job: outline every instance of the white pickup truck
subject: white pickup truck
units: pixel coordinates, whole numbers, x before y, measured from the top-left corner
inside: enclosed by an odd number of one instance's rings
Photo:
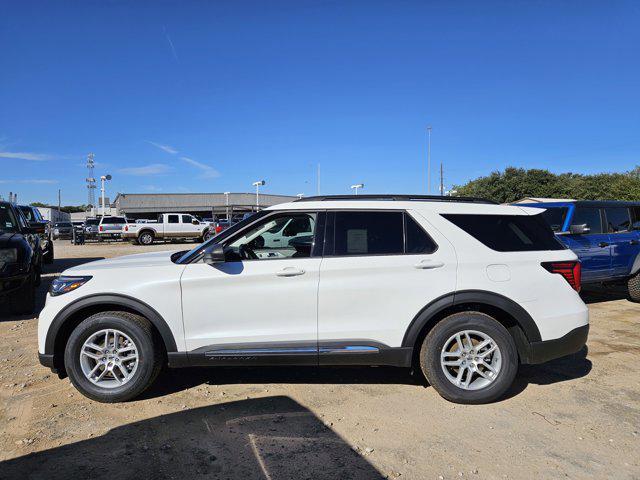
[[[207,239],[215,233],[215,229],[210,223],[202,222],[192,215],[175,213],[159,214],[157,223],[128,223],[122,227],[122,237],[129,240],[134,243],[138,243],[144,245],[151,245],[155,240],[162,239],[184,239],[193,238],[203,241]]]

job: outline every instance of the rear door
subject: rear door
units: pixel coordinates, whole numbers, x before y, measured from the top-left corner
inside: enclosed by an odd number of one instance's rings
[[[582,264],[582,279],[583,283],[595,282],[605,280],[611,277],[611,248],[609,235],[603,225],[603,214],[600,208],[596,207],[576,206],[571,221],[571,225],[586,225],[590,232],[577,235],[567,235],[563,237],[567,246],[577,254]]]
[[[322,353],[348,353],[368,349],[375,353],[379,347],[400,347],[405,331],[419,311],[432,300],[455,290],[457,261],[452,245],[417,212],[362,210],[340,210],[328,212],[323,261],[320,270],[318,325],[319,332],[320,364],[335,361],[335,356]]]
[[[640,250],[640,243],[638,237],[638,232],[631,229],[631,213],[629,208],[625,207],[609,207],[604,209],[607,228],[609,234],[611,246],[612,276],[617,277],[622,277],[628,275],[631,271],[635,258]]]

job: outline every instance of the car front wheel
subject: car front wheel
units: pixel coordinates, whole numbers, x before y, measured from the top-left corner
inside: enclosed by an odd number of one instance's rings
[[[84,395],[96,401],[108,403],[125,401],[135,398],[151,385],[159,373],[162,363],[162,354],[150,323],[143,317],[126,312],[111,311],[98,313],[81,322],[72,332],[65,349],[65,368],[73,385]]]
[[[140,235],[139,239],[138,239],[140,244],[145,245],[150,245],[154,242],[154,237],[152,233],[148,232],[145,232]]]
[[[513,383],[518,367],[518,359],[516,347],[512,337],[503,325],[488,315],[478,312],[461,312],[449,316],[438,323],[425,338],[420,351],[420,363],[422,371],[429,382],[443,398],[456,403],[471,404],[489,403],[502,397]]]

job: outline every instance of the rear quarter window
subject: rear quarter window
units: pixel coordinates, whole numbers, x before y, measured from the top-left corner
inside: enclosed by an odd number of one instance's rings
[[[442,214],[443,217],[488,247],[496,251],[505,252],[553,250],[561,250],[566,249],[557,239],[542,214],[532,215],[490,215],[468,214]]]

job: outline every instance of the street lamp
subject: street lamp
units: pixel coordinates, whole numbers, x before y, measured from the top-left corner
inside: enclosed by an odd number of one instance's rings
[[[109,181],[113,178],[112,177],[111,175],[104,175],[100,177],[101,181],[101,188],[102,208],[102,215],[104,218],[105,214],[105,181]]]
[[[230,223],[229,212],[229,194],[232,192],[224,192],[225,197],[226,209],[226,213],[227,221],[229,221]]]
[[[351,187],[349,187],[355,191],[355,195],[358,195],[358,189],[363,188],[365,187],[364,183],[360,183],[360,184],[351,185]]]
[[[260,180],[262,181],[257,181],[252,184],[252,185],[256,187],[256,204],[257,210],[259,207],[259,187],[265,185],[265,180]]]

